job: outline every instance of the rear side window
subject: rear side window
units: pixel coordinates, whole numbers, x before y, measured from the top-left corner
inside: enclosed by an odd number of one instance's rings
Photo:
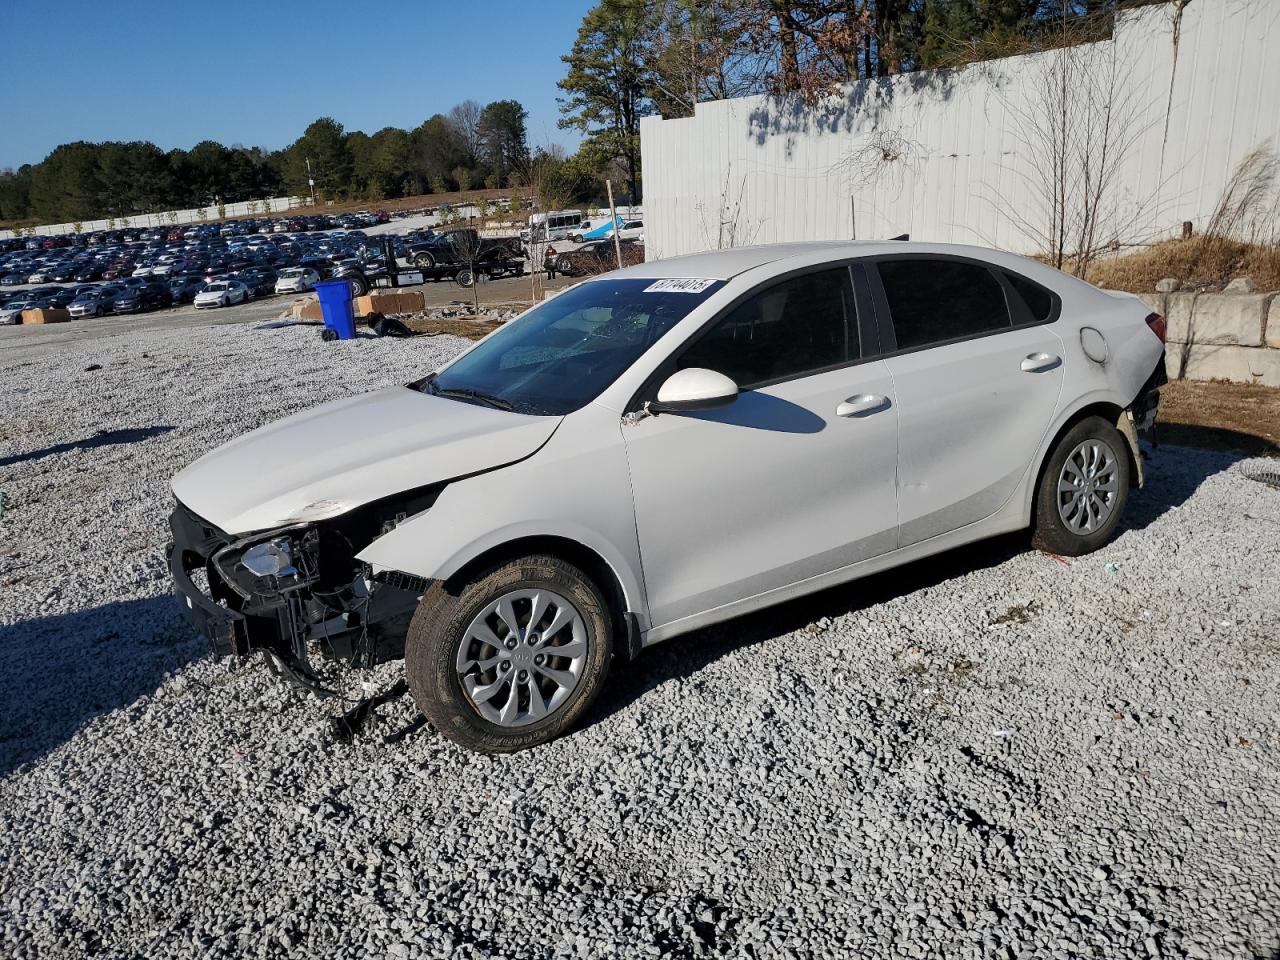
[[[1039,322],[1047,321],[1051,316],[1053,309],[1053,296],[1048,290],[1020,275],[1010,272],[1005,272],[1005,276],[1014,289],[1024,302],[1035,320]]]
[[[941,342],[980,335],[1011,327],[1011,320],[1003,289],[996,277],[984,266],[955,260],[937,259],[880,260],[877,265],[889,308],[899,350],[914,349]]]
[[[858,359],[860,354],[852,286],[847,266],[790,278],[753,294],[729,312],[679,358],[680,369],[695,367],[712,369],[733,379],[741,388],[748,389],[761,384],[791,378]]]

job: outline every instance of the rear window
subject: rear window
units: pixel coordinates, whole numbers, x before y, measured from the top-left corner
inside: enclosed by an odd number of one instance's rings
[[[1052,314],[1054,306],[1054,297],[1048,290],[1020,275],[1006,271],[1005,276],[1026,305],[1034,319],[1041,322],[1049,320]]]
[[[948,259],[913,258],[882,261],[876,263],[884,289],[899,350],[915,349],[943,342],[981,335],[1012,327],[1003,287],[989,269],[978,264]]]

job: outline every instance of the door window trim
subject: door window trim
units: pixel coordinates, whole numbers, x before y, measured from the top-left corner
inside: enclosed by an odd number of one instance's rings
[[[638,388],[625,408],[625,412],[637,412],[647,400],[655,400],[659,386],[673,373],[676,364],[682,356],[702,339],[721,321],[748,300],[794,278],[817,273],[830,272],[843,268],[848,271],[853,293],[854,320],[858,336],[858,356],[842,362],[740,387],[744,393],[865,363],[880,358],[881,340],[873,303],[868,287],[868,272],[862,266],[862,258],[850,257],[798,268],[771,277],[739,295],[705,322],[669,354]]]
[[[1061,300],[1057,293],[1017,272],[976,258],[947,254],[905,252],[900,254],[879,254],[863,258],[871,297],[875,310],[883,359],[999,335],[1014,331],[1052,324],[1061,317]],[[1011,325],[990,330],[936,341],[912,347],[899,349],[891,312],[878,267],[879,262],[905,260],[952,261],[981,267],[993,276],[1003,291]],[[1038,321],[1007,277],[1006,273],[1014,273],[1021,279],[1044,290],[1051,296],[1051,308],[1047,318]]]

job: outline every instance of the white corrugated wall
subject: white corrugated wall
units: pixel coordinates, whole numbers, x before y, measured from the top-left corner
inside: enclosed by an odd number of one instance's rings
[[[641,122],[647,255],[651,260],[721,246],[808,239],[877,239],[909,232],[913,239],[975,243],[1031,253],[1043,248],[1038,234],[1047,220],[1043,165],[1027,115],[1043,102],[1037,91],[1050,53],[977,64],[959,71],[929,71],[854,84],[846,94],[812,109],[759,96],[698,104],[693,119],[646,118]],[[1143,7],[1120,15],[1114,39],[1076,51],[1096,63],[1113,64],[1122,80],[1118,97],[1133,144],[1116,168],[1109,219],[1126,243],[1141,243],[1174,233],[1187,219],[1203,229],[1240,161],[1263,143],[1280,150],[1280,0],[1195,0],[1183,9],[1175,60],[1174,4]],[[887,145],[894,159],[875,163],[867,157]]]

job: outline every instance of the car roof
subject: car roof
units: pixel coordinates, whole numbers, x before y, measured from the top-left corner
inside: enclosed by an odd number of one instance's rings
[[[611,278],[697,278],[726,280],[763,266],[827,254],[832,260],[890,254],[938,254],[969,257],[1027,272],[1039,272],[1034,268],[1050,269],[1015,255],[978,246],[926,242],[885,240],[881,241],[837,241],[780,243],[741,247],[690,254],[638,264],[606,275]]]

